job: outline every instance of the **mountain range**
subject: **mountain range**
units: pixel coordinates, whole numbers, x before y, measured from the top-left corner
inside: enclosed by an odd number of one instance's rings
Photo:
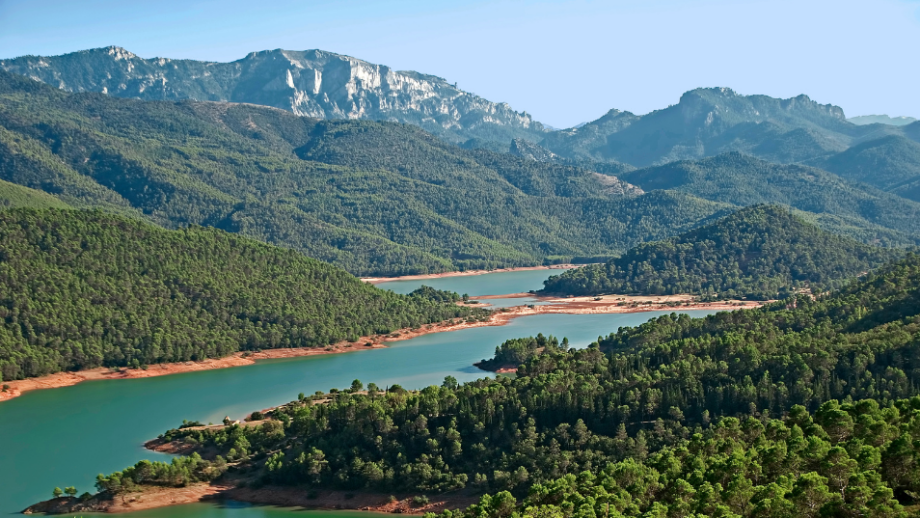
[[[450,142],[508,152],[512,139],[525,139],[564,159],[623,163],[641,167],[738,151],[775,162],[790,163],[817,159],[893,133],[920,141],[920,124],[908,117],[866,116],[848,120],[840,107],[819,103],[804,95],[783,100],[763,95],[741,95],[728,88],[700,88],[684,93],[677,104],[643,115],[613,109],[598,119],[569,129],[554,131],[504,103],[492,102],[462,90],[439,77],[412,71],[403,71],[322,50],[292,51],[280,49],[254,52],[235,62],[222,63],[160,58],[144,59],[122,48],[112,46],[56,56],[27,56],[0,61],[0,68],[73,92],[95,92],[146,100],[177,100],[222,101],[265,105],[320,119],[368,119],[414,124]]]
[[[910,246],[920,243],[920,125],[856,124],[847,120],[842,109],[801,96],[789,99],[740,95],[726,87],[690,90],[675,105],[642,116],[616,110],[577,128],[551,132],[525,114],[461,91],[435,76],[406,72],[323,51],[264,51],[232,63],[140,58],[116,46],[53,57],[25,57],[1,61],[0,84],[0,179],[30,190],[0,184],[3,204],[100,208],[173,228],[191,224],[212,226],[297,250],[361,275],[393,275],[608,259],[644,241],[669,238],[750,204],[782,204],[824,229],[880,246]]]
[[[613,160],[641,167],[681,160],[702,158],[736,150],[773,162],[792,163],[840,152],[856,144],[894,134],[918,140],[920,124],[903,127],[881,124],[858,125],[848,121],[842,109],[836,106],[817,103],[804,95],[788,99],[778,99],[760,95],[743,96],[727,88],[701,88],[684,93],[677,104],[640,116],[625,111],[611,110],[602,117],[581,127],[549,133],[539,144],[555,153],[568,158],[588,158],[601,161]]]
[[[411,123],[453,142],[462,142],[472,138],[506,141],[516,137],[538,138],[547,131],[526,113],[514,111],[505,103],[492,102],[459,89],[442,78],[412,71],[399,71],[351,57],[320,50],[294,51],[278,49],[252,53],[232,63],[222,63],[160,58],[144,59],[122,48],[112,46],[50,57],[28,56],[0,61],[0,69],[24,75],[70,92],[100,92],[115,96],[151,100],[179,100],[222,101],[257,104],[279,108],[299,115],[324,119],[364,119]]]
[[[581,258],[608,257],[646,240],[663,238],[730,210],[730,206],[675,192],[646,193],[616,178],[586,169],[476,149],[468,150],[453,146],[414,126],[383,122],[314,119],[271,108],[245,104],[181,101],[140,101],[93,93],[71,94],[21,76],[0,72],[0,179],[48,194],[76,208],[99,208],[174,228],[192,224],[216,227],[294,249],[362,275],[400,275],[472,268],[530,265]]]

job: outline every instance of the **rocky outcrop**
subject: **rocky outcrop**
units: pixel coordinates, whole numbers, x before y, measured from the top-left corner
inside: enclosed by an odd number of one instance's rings
[[[411,71],[399,71],[351,57],[320,50],[290,51],[281,49],[251,53],[238,61],[223,63],[160,58],[144,59],[120,47],[109,47],[50,57],[27,56],[0,61],[0,69],[24,75],[71,92],[100,92],[115,96],[153,100],[182,100],[225,101],[259,104],[287,110],[299,115],[329,119],[369,119],[411,123],[455,142],[476,138],[504,141],[526,136],[539,141],[547,131],[526,112],[517,112],[505,103],[495,103],[459,89],[442,78]]]
[[[617,196],[639,196],[646,192],[639,187],[622,180],[614,176],[595,172],[594,174],[596,179],[603,187],[602,192],[608,195]]]
[[[540,162],[553,162],[557,155],[546,149],[538,145],[523,139],[514,139],[511,144],[509,152],[515,155],[532,160]]]

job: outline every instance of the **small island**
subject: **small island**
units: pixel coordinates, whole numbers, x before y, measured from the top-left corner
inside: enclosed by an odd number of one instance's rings
[[[569,343],[567,338],[563,338],[561,344],[557,338],[551,335],[547,338],[541,333],[534,337],[520,338],[507,340],[497,347],[493,358],[474,363],[475,366],[483,370],[499,373],[513,373],[517,371],[519,366],[528,362],[531,358],[545,352],[564,351],[568,349]]]

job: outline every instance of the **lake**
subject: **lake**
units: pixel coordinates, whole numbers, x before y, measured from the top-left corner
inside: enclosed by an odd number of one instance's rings
[[[629,314],[589,315],[545,314],[514,319],[506,326],[483,327],[429,335],[394,343],[389,348],[358,351],[344,354],[264,361],[249,366],[142,379],[94,381],[59,389],[34,391],[0,405],[0,514],[17,513],[32,503],[50,498],[53,487],[76,486],[79,491],[94,491],[95,474],[117,471],[142,459],[166,460],[169,456],[144,450],[143,443],[186,419],[217,423],[226,415],[237,419],[253,411],[295,400],[297,393],[348,387],[354,378],[383,387],[397,383],[410,390],[441,383],[448,374],[463,382],[491,375],[472,366],[473,362],[493,356],[495,347],[506,339],[542,333],[568,337],[573,346],[582,347],[622,326],[634,326],[667,311]],[[352,511],[308,511],[229,503],[186,505],[132,513],[131,518],[182,518],[194,516],[221,518],[300,517],[316,514],[331,518],[349,518],[369,515]],[[460,277],[474,288],[462,290],[473,295],[474,289],[485,289],[489,281],[474,277]],[[482,275],[478,277],[522,274],[518,285],[532,284],[534,271]],[[690,311],[695,316],[707,315],[708,311]],[[559,272],[542,270],[544,276]]]
[[[392,281],[376,284],[378,288],[387,289],[402,294],[407,294],[424,285],[441,290],[445,290],[472,296],[500,295],[527,292],[531,290],[539,290],[543,288],[543,281],[553,275],[559,275],[567,269],[552,269],[550,270],[528,270],[485,274],[481,275],[446,277],[420,280],[412,280]]]

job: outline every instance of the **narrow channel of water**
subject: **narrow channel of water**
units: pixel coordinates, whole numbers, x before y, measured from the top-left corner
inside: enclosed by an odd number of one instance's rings
[[[539,290],[543,288],[543,281],[553,275],[560,275],[566,269],[552,269],[548,270],[528,270],[468,276],[460,276],[418,280],[391,281],[377,284],[381,289],[388,289],[401,294],[407,294],[423,285],[442,290],[451,291],[472,296],[498,295],[527,292],[531,290]]]
[[[237,419],[250,411],[289,402],[300,392],[309,393],[334,387],[347,387],[354,378],[384,386],[398,383],[410,390],[440,383],[449,374],[463,382],[490,375],[471,366],[475,361],[492,356],[496,346],[506,339],[542,333],[568,337],[573,346],[582,347],[619,327],[637,325],[663,312],[630,314],[592,315],[538,315],[516,319],[504,326],[477,328],[430,335],[392,344],[389,348],[334,355],[262,361],[250,366],[142,379],[96,381],[59,389],[35,391],[0,405],[0,515],[17,513],[30,504],[50,497],[52,488],[75,485],[80,492],[92,490],[95,475],[121,469],[143,458],[164,460],[169,457],[144,450],[141,444],[184,419],[218,423],[226,414]],[[184,518],[194,516],[221,518],[287,517],[304,516],[305,511],[261,506],[197,504],[133,513],[132,518]],[[355,512],[324,512],[323,517],[354,518]],[[693,316],[702,316],[710,312],[694,311]]]

